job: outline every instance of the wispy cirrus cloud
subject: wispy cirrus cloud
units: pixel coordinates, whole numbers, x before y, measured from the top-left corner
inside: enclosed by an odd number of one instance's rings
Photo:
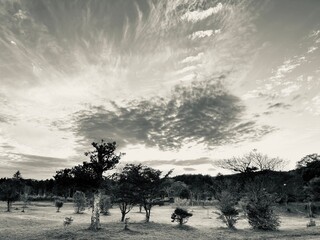
[[[186,12],[181,18],[184,20],[191,22],[197,22],[205,19],[209,17],[214,14],[216,14],[222,10],[223,8],[223,4],[219,2],[215,7],[211,7],[207,9],[203,10],[195,10]]]

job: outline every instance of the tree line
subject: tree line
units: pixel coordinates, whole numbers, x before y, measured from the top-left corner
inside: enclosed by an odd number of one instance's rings
[[[239,213],[238,205],[243,205],[248,217],[252,223],[260,222],[259,229],[267,228],[276,229],[279,224],[278,218],[272,212],[272,205],[276,203],[285,204],[289,202],[302,201],[308,202],[310,206],[312,202],[319,200],[320,196],[320,158],[318,154],[310,154],[300,160],[297,164],[296,169],[287,172],[283,171],[275,171],[283,165],[284,161],[278,158],[270,158],[266,155],[260,154],[255,150],[243,156],[217,161],[216,165],[239,173],[226,175],[219,174],[215,177],[207,175],[190,175],[186,174],[170,178],[171,171],[164,173],[156,169],[140,164],[127,164],[119,171],[107,177],[103,173],[115,168],[124,154],[120,153],[116,154],[116,143],[103,141],[92,143],[93,150],[85,153],[89,160],[71,168],[62,169],[57,171],[53,179],[42,181],[23,179],[19,171],[15,173],[13,177],[0,179],[0,199],[7,202],[7,210],[9,211],[13,201],[30,199],[35,195],[41,196],[45,199],[58,197],[67,199],[72,197],[77,207],[77,213],[81,212],[86,199],[91,199],[90,203],[92,210],[90,229],[95,230],[100,228],[100,221],[101,203],[105,201],[103,196],[108,195],[110,203],[118,205],[121,213],[121,221],[125,221],[125,217],[135,205],[144,210],[146,222],[150,221],[152,207],[170,202],[175,198],[187,199],[192,204],[203,204],[214,199],[218,201],[218,214],[228,227],[233,228],[237,220]],[[178,222],[184,222],[182,218],[178,217]],[[184,212],[182,216],[190,216]],[[177,213],[182,211],[177,209]]]

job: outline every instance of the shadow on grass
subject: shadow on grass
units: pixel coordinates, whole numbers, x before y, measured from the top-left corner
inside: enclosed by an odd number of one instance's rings
[[[193,231],[197,230],[196,228],[188,225],[174,225],[176,226],[171,226],[175,229],[185,231]]]

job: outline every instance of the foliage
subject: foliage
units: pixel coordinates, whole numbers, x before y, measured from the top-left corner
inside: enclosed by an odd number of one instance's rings
[[[80,191],[76,191],[73,196],[73,197],[74,206],[76,213],[78,213],[78,214],[84,211],[86,206],[86,198],[85,193]]]
[[[63,200],[59,199],[56,199],[55,202],[55,207],[57,208],[57,212],[60,212],[60,208],[62,208],[64,203]]]
[[[100,208],[101,212],[105,215],[109,215],[109,210],[112,206],[112,204],[110,196],[106,195],[103,195],[101,198],[100,204]]]
[[[186,189],[187,191],[188,187],[186,183],[179,181],[173,181],[171,178],[170,181],[168,180],[164,189],[165,190],[168,197],[180,197],[181,193],[182,191]],[[181,194],[183,195],[186,193]]]
[[[125,177],[126,175],[126,180],[127,184],[130,184],[137,194],[135,197],[138,203],[139,203],[144,207],[146,214],[146,222],[149,222],[151,211],[152,206],[159,204],[160,191],[163,187],[163,183],[167,180],[167,178],[172,171],[168,172],[162,179],[161,176],[162,172],[146,166],[140,164],[136,165],[132,164],[128,164],[123,168],[122,173]]]
[[[101,189],[103,186],[103,173],[108,170],[113,169],[120,159],[123,154],[115,154],[116,147],[116,142],[111,142],[107,143],[103,140],[99,143],[93,142],[92,145],[94,148],[94,150],[85,153],[86,156],[89,156],[91,162],[84,162],[83,164],[85,168],[91,169],[94,174],[95,184],[95,189],[97,190],[94,194],[93,202],[92,207],[92,212],[90,229],[97,231],[100,227],[100,211]]]
[[[238,219],[239,213],[239,212],[236,208],[237,202],[238,202],[235,196],[229,192],[227,191],[222,191],[219,195],[218,202],[219,200],[218,206],[219,212],[215,212],[219,215],[219,218],[226,224],[228,228],[235,229],[235,225]]]
[[[275,199],[274,195],[270,194],[263,188],[258,184],[252,184],[249,188],[249,190],[247,194],[247,198],[246,211],[249,224],[255,229],[266,230],[277,230],[280,224],[279,218],[273,211],[272,207],[274,203]]]
[[[296,167],[299,169],[307,167],[314,162],[320,161],[320,155],[316,153],[311,154],[307,155],[304,157],[299,161],[297,163]]]
[[[312,179],[316,177],[320,177],[320,155],[316,154],[310,154],[312,155],[308,155],[298,162],[297,167],[298,165],[298,172],[301,172],[303,180],[306,182],[308,182]]]
[[[115,154],[116,146],[116,142],[109,142],[107,143],[103,140],[102,139],[100,143],[93,142],[92,145],[94,147],[94,151],[85,152],[85,156],[89,156],[90,160],[90,162],[84,162],[83,165],[92,169],[95,175],[96,185],[99,189],[103,181],[103,174],[105,171],[113,169],[120,159],[123,154],[121,153],[118,155]]]
[[[13,175],[13,179],[20,180],[22,179],[22,176],[20,171],[19,170]]]
[[[193,216],[193,214],[188,212],[187,210],[180,208],[176,208],[174,212],[173,212],[171,216],[172,222],[176,221],[177,223],[178,221],[179,225],[182,225],[188,221],[189,217]]]
[[[19,200],[19,192],[17,188],[16,183],[14,180],[8,180],[0,185],[0,200],[2,201],[6,201],[7,203],[7,211],[10,212],[11,210],[11,206],[13,202]]]
[[[58,195],[62,195],[66,197],[67,197],[68,193],[70,189],[73,185],[74,181],[73,182],[72,170],[67,168],[62,170],[57,171],[55,177],[54,175],[55,183],[55,193]]]
[[[213,177],[206,175],[197,174],[197,175],[184,174],[179,176],[175,176],[173,179],[177,180],[175,181],[180,181],[186,184],[186,188],[188,189],[189,193],[189,197],[192,205],[195,203],[200,204],[201,200],[205,200],[212,197],[212,191]]]
[[[10,212],[11,210],[11,206],[13,202],[19,200],[20,194],[20,192],[22,188],[22,179],[21,174],[18,170],[13,176],[13,178],[9,179],[7,179],[1,183],[0,184],[0,200],[2,201],[6,201],[7,203],[7,211]]]
[[[309,195],[310,199],[315,200],[315,201],[320,199],[320,177],[316,177],[310,180],[305,188],[306,193]]]
[[[139,195],[136,191],[136,184],[131,180],[133,172],[131,170],[130,166],[126,165],[120,173],[117,173],[113,175],[113,179],[117,182],[116,183],[113,189],[113,194],[115,198],[114,201],[118,204],[121,214],[121,222],[124,222],[126,214],[130,212],[134,205],[140,203]]]
[[[179,195],[180,198],[183,199],[189,199],[190,197],[190,193],[188,189],[182,189]]]

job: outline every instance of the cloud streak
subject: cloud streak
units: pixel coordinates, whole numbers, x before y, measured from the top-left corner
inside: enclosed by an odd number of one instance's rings
[[[185,20],[191,22],[197,22],[205,19],[209,17],[214,14],[216,14],[222,10],[223,8],[223,4],[219,2],[215,7],[211,7],[205,10],[199,10],[189,11],[185,13],[182,17],[182,20]]]
[[[203,158],[194,159],[180,160],[175,159],[169,160],[154,160],[144,161],[140,163],[148,166],[157,167],[165,165],[182,166],[182,167],[195,166],[201,165],[212,164],[213,162],[213,160],[209,158],[205,157],[201,157]]]

